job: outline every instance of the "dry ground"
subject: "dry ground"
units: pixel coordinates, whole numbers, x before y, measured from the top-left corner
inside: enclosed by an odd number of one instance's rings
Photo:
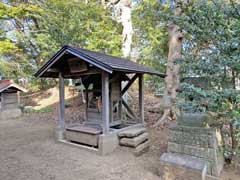
[[[44,114],[32,114],[16,119],[10,120],[0,120],[0,180],[135,180],[156,180],[160,179],[157,175],[158,160],[160,156],[166,149],[166,130],[150,130],[152,144],[149,152],[140,157],[136,158],[129,152],[125,149],[120,149],[110,155],[102,157],[80,149],[56,142],[54,135],[56,125],[54,120],[47,118],[51,116]],[[231,169],[227,169],[224,173],[223,180],[239,180],[240,173]]]
[[[10,120],[0,120],[0,179],[3,180],[123,180],[130,180],[134,179],[141,180],[155,180],[159,179],[156,175],[157,166],[156,165],[160,152],[153,147],[150,153],[138,158],[134,157],[131,153],[126,150],[121,149],[110,155],[102,157],[80,149],[56,142],[54,136],[55,122],[50,120],[41,120],[42,118],[35,115],[30,115],[18,119]]]
[[[37,113],[29,114],[17,119],[11,119],[0,120],[0,180],[156,180],[160,179],[157,175],[157,171],[160,155],[166,151],[167,133],[167,129],[149,129],[150,133],[151,144],[150,151],[139,157],[135,157],[125,149],[119,149],[115,152],[107,156],[102,157],[78,148],[59,143],[55,139],[55,132],[57,116],[57,106],[58,92],[54,89],[43,93],[41,97],[36,97],[28,96],[24,101],[29,105],[32,101],[36,106],[45,107],[50,107],[54,112],[46,113]],[[151,113],[146,110],[160,102],[159,99],[155,97],[150,93],[146,93],[145,103],[146,107],[145,118],[149,126],[153,124],[161,115],[158,113]],[[68,101],[75,106],[66,109],[66,119],[71,122],[83,115],[79,113],[81,100],[78,98]],[[225,169],[221,178],[223,180],[240,180],[240,171],[232,168]]]

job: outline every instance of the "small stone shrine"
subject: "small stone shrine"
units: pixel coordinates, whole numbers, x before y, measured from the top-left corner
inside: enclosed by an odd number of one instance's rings
[[[0,120],[3,119],[15,118],[21,115],[22,113],[22,112],[19,106],[20,104],[20,92],[26,92],[28,91],[24,88],[18,85],[11,80],[0,80]]]
[[[179,118],[177,124],[170,127],[169,130],[169,135],[167,153],[164,153],[160,158],[160,163],[159,174],[165,179],[169,178],[169,175],[173,176],[172,179],[195,179],[193,180],[202,179],[218,179],[222,170],[224,162],[223,155],[221,147],[221,138],[220,131],[216,128],[211,128],[207,127],[203,122],[204,117],[200,114],[196,114],[196,116],[193,114],[185,114],[183,118]],[[175,173],[171,173],[172,170]]]

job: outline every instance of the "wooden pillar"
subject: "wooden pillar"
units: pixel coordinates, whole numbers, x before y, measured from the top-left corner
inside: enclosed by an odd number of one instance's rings
[[[4,109],[5,103],[5,97],[3,92],[1,95],[1,111],[5,110]]]
[[[109,103],[110,101],[109,108],[109,115],[110,117],[109,122],[112,123],[113,121],[113,103],[112,94],[112,90],[109,86],[109,92],[110,90],[109,97]]]
[[[86,95],[85,93],[86,97],[86,102],[85,100],[86,104],[85,103],[86,107],[85,112],[86,117],[86,121],[88,121],[88,106],[89,100],[88,96],[89,96],[88,90],[88,86],[85,86],[85,91]]]
[[[142,73],[139,77],[139,114],[141,122],[144,123],[144,80],[143,75]]]
[[[2,111],[3,107],[3,97],[1,92],[0,94],[0,111]]]
[[[108,73],[107,73],[103,71],[102,74],[102,113],[103,129],[103,133],[106,134],[109,132],[109,106],[110,108],[109,103],[109,77]]]
[[[118,116],[119,120],[123,121],[122,120],[122,97],[121,99],[122,95],[121,91],[122,89],[122,81],[119,82],[119,86],[120,90],[119,88],[120,96],[119,94],[120,98],[119,96],[118,109]]]
[[[59,118],[58,131],[59,129],[58,133],[58,137],[60,141],[61,140],[64,139],[65,123],[65,106],[64,89],[64,78],[63,78],[61,73],[59,73]]]
[[[17,93],[17,102],[19,106],[20,104],[20,91],[17,91],[16,95]]]

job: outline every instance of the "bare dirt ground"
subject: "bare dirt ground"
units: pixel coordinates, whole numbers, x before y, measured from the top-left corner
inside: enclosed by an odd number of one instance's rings
[[[102,157],[75,147],[70,146],[57,142],[55,138],[55,134],[57,115],[57,103],[50,105],[54,112],[46,113],[37,113],[29,114],[17,119],[8,119],[0,121],[0,180],[135,180],[157,180],[161,179],[157,175],[157,170],[161,154],[166,152],[167,144],[167,128],[161,129],[153,129],[149,128],[151,144],[150,150],[146,153],[139,157],[136,157],[126,149],[119,149],[107,156]],[[147,111],[147,108],[152,106],[160,100],[150,95],[145,98],[147,107],[146,106],[145,118],[149,126],[153,124],[161,115],[158,113],[151,113]],[[229,167],[224,170],[220,180],[240,180],[240,171],[231,167]],[[80,107],[74,107],[67,110],[66,116],[80,116],[78,115],[71,115]],[[49,106],[53,101],[48,101],[46,102]],[[56,99],[59,96],[54,95]],[[79,100],[75,103],[81,102]]]
[[[134,180],[156,180],[160,179],[157,175],[157,171],[160,155],[166,151],[166,130],[157,130],[150,129],[151,141],[151,148],[148,152],[139,157],[132,156],[132,153],[125,149],[120,149],[110,155],[102,157],[75,147],[70,146],[56,142],[54,134],[56,125],[54,120],[48,119],[46,114],[36,116],[36,114],[31,114],[17,119],[1,120],[0,123],[0,180]],[[225,170],[221,179],[226,180],[239,180],[240,175],[239,171],[228,168]]]
[[[134,179],[141,180],[155,180],[159,179],[157,175],[157,168],[156,164],[160,155],[159,148],[153,146],[150,152],[138,158],[134,157],[127,149],[121,149],[107,156],[102,157],[80,149],[56,142],[54,136],[55,122],[50,120],[42,118],[35,115],[30,115],[18,119],[10,120],[2,120],[0,124],[0,180],[123,180],[130,180]]]

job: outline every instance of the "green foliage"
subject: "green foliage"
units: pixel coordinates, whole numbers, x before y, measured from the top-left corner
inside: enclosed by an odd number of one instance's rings
[[[161,13],[165,13],[169,11],[169,4],[161,4],[159,0],[150,0],[148,1],[137,1],[133,8],[133,23],[134,29],[133,46],[137,48],[139,53],[138,62],[142,64],[153,68],[161,72],[165,72],[166,60],[168,47],[167,44],[168,40],[167,35],[167,27],[163,24],[163,20],[161,16],[158,15]],[[147,76],[146,80],[151,80],[156,87],[156,83],[160,83],[158,78],[151,76]]]
[[[15,45],[14,43],[10,42],[10,40],[2,40],[4,41],[0,41],[0,53],[3,54],[8,54],[15,53],[18,49]]]
[[[49,87],[48,82],[44,80],[36,80],[32,75],[62,46],[68,44],[93,50],[105,52],[104,53],[121,56],[121,31],[122,27],[115,21],[112,18],[110,12],[102,7],[99,1],[91,1],[87,3],[84,1],[45,0],[41,1],[34,0],[28,1],[19,1],[15,0],[7,3],[0,3],[0,19],[1,23],[0,28],[0,66],[1,74],[6,78],[14,78],[16,81],[22,77],[28,81],[30,85],[36,85],[35,89]],[[53,80],[50,84],[55,84]]]
[[[190,110],[196,112],[200,112],[209,111],[213,116],[213,123],[229,126],[231,125],[233,130],[226,129],[227,134],[235,140],[239,140],[240,135],[239,124],[239,91],[235,90],[240,86],[236,83],[240,77],[240,40],[239,36],[240,32],[240,2],[237,0],[196,0],[185,3],[179,4],[182,11],[181,16],[174,16],[171,1],[159,1],[155,0],[143,1],[136,1],[133,17],[134,16],[135,37],[134,42],[140,53],[141,63],[150,65],[154,67],[157,66],[164,69],[167,56],[167,34],[166,29],[169,24],[176,24],[184,31],[183,52],[183,60],[178,62],[181,64],[181,74],[182,78],[199,78],[199,80],[203,77],[208,80],[209,87],[203,88],[197,87],[192,84],[181,83],[181,93],[178,100],[178,107],[184,110]],[[236,147],[229,147],[225,146],[226,150],[231,149],[230,154],[234,154]]]
[[[234,88],[235,84],[233,82],[239,74],[239,64],[240,60],[239,47],[240,40],[238,37],[240,32],[239,27],[240,22],[239,7],[239,3],[236,1],[232,4],[227,1],[222,0],[216,1],[202,0],[200,1],[194,1],[191,6],[183,7],[185,13],[179,18],[173,18],[173,21],[183,28],[185,32],[185,40],[184,49],[185,59],[182,70],[185,76],[189,76],[190,72],[192,76],[207,76],[211,77],[212,83],[220,88]]]
[[[116,55],[120,55],[121,41],[121,28],[115,21],[111,19],[111,15],[101,6],[96,1],[92,1],[86,4],[85,2],[70,1],[66,1],[62,0],[57,1],[51,0],[53,1],[45,1],[40,5],[44,10],[38,22],[39,24],[39,28],[45,30],[37,38],[41,42],[50,41],[47,39],[54,39],[54,43],[48,42],[53,48],[68,44],[79,46],[98,51],[102,51],[106,53]],[[49,48],[49,44],[43,43],[45,46],[45,48]]]
[[[37,110],[32,111],[35,113],[49,113],[53,111],[52,107],[47,107]]]
[[[197,105],[196,109],[200,109],[203,108],[214,114],[212,123],[222,124],[223,135],[231,139],[230,141],[226,140],[225,143],[225,154],[232,155],[237,151],[239,151],[240,142],[238,137],[239,133],[239,128],[238,124],[240,120],[239,114],[240,110],[239,96],[240,92],[236,90],[237,86],[236,82],[239,78],[240,46],[239,48],[240,41],[239,37],[240,29],[240,5],[239,1],[226,1],[222,0],[216,1],[203,0],[199,1],[193,1],[191,5],[182,7],[184,14],[180,17],[168,16],[172,21],[184,29],[185,33],[184,52],[184,60],[182,64],[182,75],[186,77],[206,77],[210,82],[211,86],[206,89],[196,88],[183,88],[183,92],[182,96],[185,96],[187,102],[192,102]],[[189,95],[193,98],[188,100]]]
[[[198,112],[208,112],[211,118],[209,120],[208,124],[211,126],[216,126],[221,127],[222,133],[224,140],[224,151],[225,157],[230,158],[237,153],[240,154],[240,90],[229,89],[217,90],[216,89],[206,90],[196,87],[193,85],[184,83],[182,86],[182,92],[179,96],[178,106],[181,110],[185,111]]]

